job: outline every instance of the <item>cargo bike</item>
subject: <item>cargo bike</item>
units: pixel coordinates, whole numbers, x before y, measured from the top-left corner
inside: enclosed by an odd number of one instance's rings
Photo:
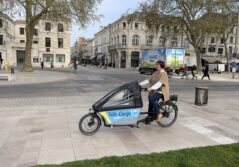
[[[92,135],[96,133],[100,128],[102,124],[106,127],[118,127],[127,126],[132,128],[136,127],[139,128],[139,124],[149,120],[147,116],[142,119],[142,115],[148,115],[148,112],[142,112],[143,103],[141,93],[142,91],[146,91],[148,89],[140,87],[137,81],[134,81],[123,85],[117,88],[106,95],[94,104],[90,110],[90,112],[82,117],[79,122],[79,128],[83,135]],[[164,127],[168,127],[172,126],[175,122],[177,118],[178,114],[178,108],[176,104],[178,97],[177,95],[171,95],[169,101],[165,102],[161,100],[157,102],[159,106],[161,112],[162,112],[163,116],[160,122],[156,122],[159,126]],[[152,122],[156,119],[154,118],[150,118],[150,122]]]

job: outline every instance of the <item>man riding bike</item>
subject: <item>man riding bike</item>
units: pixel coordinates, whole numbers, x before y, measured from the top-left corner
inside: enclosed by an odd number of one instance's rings
[[[159,122],[161,119],[163,115],[159,108],[158,101],[161,99],[165,100],[163,101],[168,101],[169,99],[169,91],[168,76],[166,72],[164,70],[165,66],[165,62],[160,60],[156,62],[156,70],[149,79],[148,79],[144,81],[139,84],[140,86],[144,86],[149,84],[149,86],[147,89],[148,93],[149,91],[148,101],[149,99],[148,114],[148,118],[147,118],[145,123],[148,124],[154,119]]]

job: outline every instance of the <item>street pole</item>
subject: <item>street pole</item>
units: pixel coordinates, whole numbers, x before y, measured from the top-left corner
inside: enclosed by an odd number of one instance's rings
[[[237,57],[238,49],[238,42],[239,28],[239,13],[237,13],[237,24],[236,35],[235,42],[234,53],[236,56],[234,57],[233,55],[233,59],[236,59],[234,61],[236,62]],[[237,68],[236,67],[232,67],[232,72],[232,76],[233,74],[232,78],[235,79],[235,74],[236,70],[234,69],[233,68]]]

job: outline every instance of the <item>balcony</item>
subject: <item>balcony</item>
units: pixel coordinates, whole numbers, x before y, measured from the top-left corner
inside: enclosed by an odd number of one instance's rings
[[[166,46],[154,45],[149,45],[151,46],[144,44],[140,46],[142,47],[140,48],[145,49],[152,49],[164,47]]]
[[[111,45],[109,46],[109,50],[116,49],[124,49],[128,47],[127,45],[117,44],[113,45]]]

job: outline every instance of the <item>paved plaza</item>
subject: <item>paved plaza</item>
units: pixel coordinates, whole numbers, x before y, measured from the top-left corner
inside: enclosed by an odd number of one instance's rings
[[[137,71],[115,70],[106,70],[93,67],[85,68],[81,67],[77,73],[63,72],[68,78],[53,82],[24,85],[0,86],[0,167],[26,167],[38,164],[58,164],[70,161],[89,159],[94,159],[114,155],[119,156],[135,154],[146,154],[154,152],[161,152],[178,149],[212,145],[235,143],[239,141],[239,115],[238,111],[239,105],[238,101],[239,97],[239,83],[228,81],[211,81],[170,79],[171,94],[179,94],[179,99],[178,105],[179,109],[179,116],[176,124],[169,128],[162,128],[155,124],[148,126],[142,124],[139,129],[126,127],[109,129],[102,126],[98,133],[93,136],[88,137],[81,134],[78,128],[78,123],[81,117],[87,113],[92,104],[104,95],[109,91],[129,81],[136,80],[142,81],[149,76],[143,75],[139,75]],[[205,86],[209,88],[209,102],[208,106],[200,107],[194,105],[194,90],[196,86]],[[143,110],[147,110],[147,95],[143,92],[144,106]]]

